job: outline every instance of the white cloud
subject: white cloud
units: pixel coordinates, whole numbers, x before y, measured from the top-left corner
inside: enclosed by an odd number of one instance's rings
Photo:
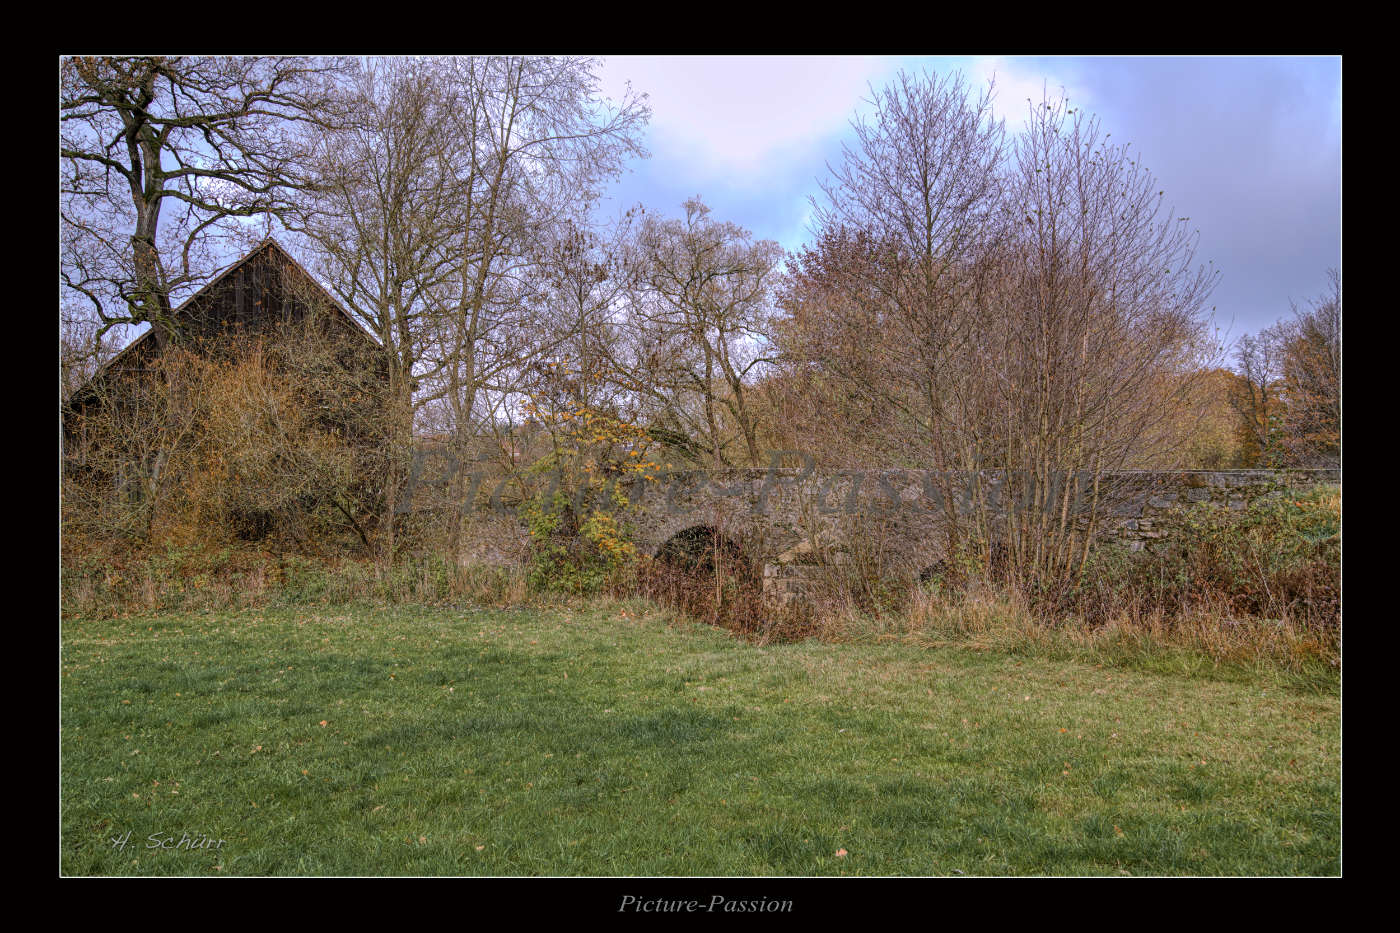
[[[890,67],[888,60],[868,57],[618,57],[606,59],[601,75],[604,92],[616,99],[628,80],[635,91],[648,93],[653,112],[651,146],[658,156],[680,156],[706,175],[759,175],[780,154],[817,143],[843,130],[873,81],[877,87]]]
[[[976,90],[984,89],[989,80],[995,79],[993,109],[995,116],[1005,119],[1007,132],[1014,133],[1023,128],[1029,112],[1028,100],[1033,104],[1039,104],[1045,94],[1053,100],[1067,95],[1076,106],[1091,107],[1091,102],[1081,87],[1073,87],[1070,79],[1041,68],[1030,70],[1024,64],[998,57],[984,57],[971,60],[966,69],[970,82]]]

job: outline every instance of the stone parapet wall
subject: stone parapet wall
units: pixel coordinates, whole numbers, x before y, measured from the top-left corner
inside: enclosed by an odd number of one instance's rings
[[[778,605],[800,598],[815,577],[818,549],[828,561],[842,558],[856,536],[893,542],[908,565],[929,566],[941,559],[949,490],[953,509],[985,507],[994,524],[1012,506],[999,495],[1006,477],[996,471],[938,474],[903,471],[821,473],[792,470],[738,470],[721,473],[677,474],[634,490],[639,548],[651,554],[673,535],[702,524],[740,542],[764,564],[764,592]],[[1068,479],[1079,522],[1087,526],[1092,511],[1098,535],[1136,551],[1152,547],[1171,536],[1173,514],[1204,502],[1241,510],[1256,500],[1323,485],[1341,484],[1338,469],[1301,470],[1181,471],[1142,471],[1105,473]]]
[[[653,555],[675,535],[699,526],[715,529],[765,565],[765,588],[781,598],[800,592],[815,563],[840,561],[849,548],[882,548],[898,555],[903,567],[929,568],[942,558],[948,510],[984,508],[993,525],[1022,504],[1004,501],[1005,473],[994,471],[946,473],[906,470],[822,472],[793,469],[744,469],[714,472],[677,472],[628,487],[634,536],[639,552]],[[1123,471],[1061,478],[1054,486],[1057,507],[1068,484],[1076,518],[1087,527],[1091,512],[1098,535],[1134,550],[1150,549],[1171,537],[1174,513],[1204,502],[1241,510],[1256,500],[1323,485],[1340,485],[1339,469],[1301,469],[1295,470],[1183,471]],[[498,509],[490,528],[511,547],[480,547],[479,560],[507,550],[518,559],[528,539],[513,509]],[[519,529],[519,536],[505,533],[506,526]]]
[[[638,545],[653,551],[676,533],[700,524],[715,527],[778,554],[811,536],[838,533],[855,517],[882,522],[914,538],[938,529],[946,512],[945,491],[950,493],[955,510],[985,505],[994,516],[1012,507],[999,496],[1004,477],[997,471],[938,474],[907,470],[818,473],[791,469],[751,469],[708,473],[676,473],[633,489]],[[1102,533],[1132,540],[1150,540],[1151,523],[1161,511],[1208,501],[1239,509],[1260,496],[1281,495],[1285,490],[1340,483],[1339,469],[1301,470],[1173,471],[1126,471],[1099,474],[1096,487],[1092,476],[1082,475],[1060,481],[1075,484],[1080,495],[1072,497],[1085,521],[1091,503],[1097,500],[1096,521]]]
[[[1121,541],[1131,550],[1141,550],[1171,536],[1174,515],[1191,506],[1210,503],[1236,510],[1243,510],[1256,500],[1283,496],[1290,491],[1304,490],[1321,485],[1340,485],[1340,470],[1309,469],[1305,470],[1281,470],[1199,471],[1160,474],[1148,473],[1136,477],[1131,474],[1114,474],[1113,479],[1121,484],[1114,517],[1105,529],[1105,534]]]

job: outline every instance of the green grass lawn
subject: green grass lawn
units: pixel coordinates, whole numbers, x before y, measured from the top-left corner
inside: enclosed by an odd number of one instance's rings
[[[545,875],[1337,874],[1340,870],[1339,701],[1335,691],[1303,692],[1269,681],[1176,676],[951,647],[806,643],[761,647],[630,604],[568,609],[481,611],[362,606],[65,621],[62,650],[62,872],[66,874]]]

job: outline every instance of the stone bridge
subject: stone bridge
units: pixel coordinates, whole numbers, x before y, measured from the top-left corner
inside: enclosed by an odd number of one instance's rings
[[[989,470],[946,473],[912,470],[822,472],[809,469],[768,468],[671,473],[626,487],[638,550],[654,557],[671,542],[714,534],[740,548],[748,558],[764,567],[765,588],[782,589],[785,580],[802,578],[806,566],[841,561],[857,553],[898,562],[905,570],[930,568],[943,559],[948,515],[978,511],[993,525],[1029,507],[1023,495],[1035,485],[1016,481],[1017,496],[1009,494],[1006,472]],[[1291,470],[1137,471],[1051,477],[1041,485],[1057,511],[1087,525],[1092,511],[1096,535],[1117,541],[1128,550],[1151,549],[1172,535],[1172,513],[1198,503],[1212,502],[1231,509],[1244,509],[1254,500],[1341,481],[1338,469]],[[473,472],[468,501],[498,516],[489,537],[499,544],[490,550],[499,555],[525,545],[527,535],[519,519],[518,500],[510,501],[510,477],[489,479]],[[435,507],[427,487],[413,497],[413,509]],[[436,507],[449,506],[438,497]]]
[[[993,523],[1026,504],[1001,493],[1007,483],[1003,471],[940,473],[910,470],[826,472],[774,468],[671,474],[631,489],[638,549],[653,556],[675,538],[703,529],[741,545],[748,555],[764,565],[764,590],[800,586],[804,565],[816,564],[818,551],[827,559],[842,560],[852,546],[881,551],[914,567],[930,567],[942,559],[948,510],[965,513],[982,508]],[[1086,525],[1092,510],[1098,535],[1118,541],[1130,551],[1150,548],[1171,534],[1171,512],[1210,501],[1231,509],[1244,509],[1254,500],[1341,481],[1339,469],[1302,470],[1146,471],[1102,473],[1096,478],[1087,474],[1049,480],[1050,499]]]

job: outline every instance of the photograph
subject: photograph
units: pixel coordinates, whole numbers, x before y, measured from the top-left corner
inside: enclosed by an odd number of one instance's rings
[[[1342,54],[111,54],[57,53],[59,95],[58,878],[457,878],[570,887],[540,908],[603,914],[826,916],[867,903],[870,879],[903,879],[881,896],[928,898],[927,883],[958,879],[1342,877],[1341,424]]]

